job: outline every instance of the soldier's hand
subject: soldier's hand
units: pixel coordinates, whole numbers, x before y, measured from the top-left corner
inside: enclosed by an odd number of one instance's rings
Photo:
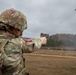
[[[45,37],[40,37],[42,44],[42,45],[46,45],[47,41],[47,38]]]

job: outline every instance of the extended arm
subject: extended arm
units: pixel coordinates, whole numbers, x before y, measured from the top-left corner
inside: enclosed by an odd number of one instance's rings
[[[26,39],[28,40],[24,39],[25,43],[24,46],[25,44],[24,48],[25,47],[24,51],[26,52],[24,53],[30,53],[35,51],[36,50],[40,49],[42,45],[45,45],[47,41],[46,37],[42,37],[38,38],[34,38],[30,40]]]

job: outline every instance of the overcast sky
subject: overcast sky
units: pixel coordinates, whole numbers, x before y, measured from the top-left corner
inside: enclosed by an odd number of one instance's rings
[[[5,10],[10,8],[14,8],[21,11],[22,12],[26,15],[28,23],[28,29],[24,31],[23,36],[28,37],[36,37],[40,35],[40,33],[46,33],[50,35],[61,33],[72,34],[76,34],[76,10],[75,12],[76,6],[76,0],[0,0],[0,13]]]

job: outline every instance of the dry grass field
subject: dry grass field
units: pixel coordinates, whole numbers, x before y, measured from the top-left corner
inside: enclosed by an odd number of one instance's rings
[[[34,53],[26,53],[25,55],[26,63],[26,67],[30,74],[31,75],[76,75],[76,51],[66,51],[52,50],[37,50],[39,51],[35,51]]]

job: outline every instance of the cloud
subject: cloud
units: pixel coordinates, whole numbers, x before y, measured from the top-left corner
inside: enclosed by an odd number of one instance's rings
[[[24,13],[27,17],[28,25],[28,29],[24,31],[23,36],[31,37],[40,36],[38,35],[42,32],[50,34],[50,35],[58,33],[65,33],[76,34],[76,11],[75,12],[76,6],[76,0],[23,0],[25,1],[17,0],[11,0],[13,1],[8,0],[4,1],[6,0],[0,0],[0,13],[6,9],[9,8],[15,8],[19,10]]]

